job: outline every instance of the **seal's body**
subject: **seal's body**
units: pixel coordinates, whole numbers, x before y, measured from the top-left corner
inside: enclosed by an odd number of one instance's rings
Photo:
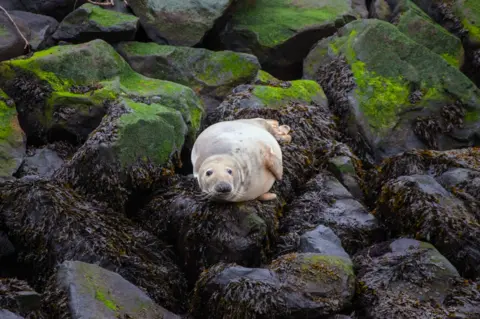
[[[290,129],[286,126],[278,127],[278,121],[255,118],[220,122],[212,125],[205,129],[198,137],[194,144],[191,156],[194,177],[197,178],[200,188],[206,193],[209,198],[220,201],[239,202],[256,199],[265,200],[272,200],[277,196],[269,192],[275,180],[281,180],[283,175],[282,152],[277,139],[289,140],[292,138],[287,134]]]

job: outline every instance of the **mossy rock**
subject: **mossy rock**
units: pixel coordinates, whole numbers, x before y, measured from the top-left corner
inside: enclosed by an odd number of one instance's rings
[[[196,284],[194,298],[192,304],[192,311],[195,316],[202,317],[207,315],[211,318],[224,318],[227,314],[231,318],[241,318],[246,316],[250,318],[304,318],[308,317],[319,318],[335,314],[345,307],[349,306],[354,294],[355,278],[351,261],[345,258],[309,253],[296,254],[292,253],[280,257],[275,260],[266,268],[248,268],[230,264],[218,264],[202,274]]]
[[[410,0],[401,0],[396,10],[402,11],[394,18],[395,24],[399,30],[407,35],[418,43],[426,47],[443,58],[454,67],[459,68],[464,64],[464,51],[462,43],[460,39],[450,33],[445,29],[434,21],[423,11]]]
[[[400,238],[372,246],[358,253],[353,259],[357,275],[357,307],[363,310],[364,315],[370,318],[390,318],[409,317],[422,319],[452,317],[475,318],[479,312],[478,286],[460,277],[454,266],[431,244],[408,238]]]
[[[221,98],[229,94],[232,89],[238,85],[252,82],[260,68],[257,58],[251,55],[229,51],[216,52],[205,49],[175,46],[159,45],[155,43],[125,42],[117,46],[118,51],[135,71],[149,77],[179,83],[189,87],[202,95],[206,94]]]
[[[72,43],[82,43],[97,39],[101,39],[111,43],[116,42],[133,40],[136,34],[139,23],[139,19],[133,15],[123,13],[104,9],[102,7],[89,3],[85,3],[74,11],[68,14],[62,21],[53,35],[53,38],[58,41],[66,41]]]
[[[106,111],[103,107],[105,102],[111,101],[121,96],[125,96],[147,103],[160,103],[165,106],[180,111],[189,129],[189,141],[191,145],[199,128],[203,112],[202,102],[190,88],[176,83],[149,78],[134,72],[125,60],[105,41],[98,39],[86,43],[53,47],[36,53],[31,56],[7,61],[0,64],[0,85],[16,102],[21,125],[29,137],[45,140],[52,139],[51,121],[55,122],[55,113],[59,113],[62,106],[67,110],[73,105],[73,112],[69,113],[71,118],[86,119],[82,124],[87,126],[94,122],[98,123]],[[61,138],[61,133],[65,133],[65,129],[55,133],[57,138]],[[79,134],[74,134],[81,139],[86,137]],[[96,112],[89,109],[94,105]],[[92,118],[92,111],[96,116]]]
[[[204,37],[214,26],[215,22],[225,14],[234,0],[204,0],[200,2],[187,0],[129,0],[128,5],[139,19],[146,33],[151,40],[160,44],[169,44],[177,46],[193,46],[199,43]]]
[[[180,155],[188,134],[188,128],[180,112],[162,105],[153,103],[149,105],[125,98],[114,102],[98,127],[72,158],[56,173],[55,177],[73,187],[82,193],[109,204],[118,211],[124,212],[126,201],[136,191],[147,190],[164,175],[169,174],[174,171],[175,165],[180,165]]]
[[[26,153],[26,139],[24,133],[20,127],[14,101],[11,99],[0,89],[0,180],[12,179],[14,174],[20,166]]]
[[[152,300],[173,312],[184,312],[186,281],[182,273],[172,259],[172,253],[166,245],[156,237],[134,225],[132,221],[102,204],[89,202],[71,189],[45,179],[35,178],[25,178],[0,184],[0,224],[17,251],[16,260],[20,274],[30,283],[35,290],[43,294],[47,302],[54,308],[68,307],[64,299],[55,297],[59,290],[48,285],[54,275],[58,265],[68,260],[72,260],[95,264],[108,270],[114,271],[133,284],[144,290]]]
[[[454,2],[452,7],[453,11],[461,22],[463,26],[468,32],[468,39],[469,45],[480,49],[480,2],[473,0],[458,0]]]
[[[409,176],[403,176],[390,180],[382,186],[382,191],[376,203],[376,215],[388,229],[392,236],[406,236],[429,242],[435,246],[459,271],[462,276],[468,278],[478,278],[480,274],[480,220],[478,216],[478,206],[468,206],[469,199],[453,189],[447,190],[433,177],[429,175],[421,175],[417,173]]]
[[[58,307],[52,298],[46,298],[53,303],[46,306],[50,311],[48,312],[52,317],[93,318],[115,319],[121,317],[139,317],[147,319],[165,318],[172,319],[179,319],[180,317],[159,306],[140,289],[116,273],[95,265],[79,261],[66,261],[57,267],[56,275],[52,276],[50,287],[59,296],[68,301],[68,307]]]
[[[338,28],[360,16],[360,11],[355,10],[351,0],[322,0],[314,1],[302,0],[298,1],[278,0],[258,0],[256,1],[245,1],[237,5],[230,22],[220,34],[220,41],[226,49],[242,52],[250,53],[258,57],[263,69],[280,78],[291,77],[299,71],[297,69],[313,44],[322,38],[333,34]]]
[[[316,79],[323,87],[344,129],[353,139],[352,146],[358,155],[367,161],[374,162],[410,149],[425,148],[444,150],[475,145],[480,121],[480,91],[466,76],[440,56],[410,38],[389,22],[373,19],[352,21],[340,30],[338,34],[319,42],[310,52],[304,63],[304,76],[309,79]]]

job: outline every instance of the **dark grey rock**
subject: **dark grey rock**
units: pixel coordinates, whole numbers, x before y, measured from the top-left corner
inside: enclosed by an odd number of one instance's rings
[[[133,15],[102,9],[104,8],[88,3],[86,3],[65,17],[53,35],[54,39],[58,41],[67,41],[73,43],[81,43],[90,41],[96,39],[101,39],[111,43],[123,41],[129,41],[134,39],[139,23],[138,18]]]
[[[3,319],[24,319],[24,317],[19,316],[9,311],[4,309],[0,309],[0,318]]]
[[[32,156],[26,156],[23,163],[18,172],[19,177],[23,177],[27,175],[37,175],[41,177],[51,177],[56,170],[60,168],[63,164],[64,160],[58,156],[57,152],[46,147],[44,148],[35,150],[35,154]]]
[[[329,169],[335,176],[348,190],[357,200],[362,201],[364,200],[363,192],[359,183],[359,178],[357,174],[351,157],[347,156],[337,156],[329,160]]]
[[[3,233],[5,232],[0,231],[0,260],[2,257],[6,257],[14,253],[15,251],[15,249],[13,245],[9,239],[8,238],[7,234]]]
[[[77,261],[66,261],[59,266],[56,276],[56,281],[59,289],[63,290],[68,295],[68,303],[72,319],[92,319],[96,318],[109,319],[116,319],[123,316],[131,318],[154,319],[160,318],[169,319],[179,319],[180,317],[172,313],[160,306],[156,304],[140,289],[116,273],[105,269],[93,264]]]
[[[22,10],[34,13],[46,15],[50,16],[54,18],[58,21],[61,21],[64,17],[77,8],[83,4],[87,2],[87,0],[46,0],[42,1],[36,0],[23,0],[19,1],[23,4],[24,9],[19,8],[18,10]]]
[[[52,37],[59,24],[54,18],[48,16],[22,11],[9,11],[10,14],[30,44],[30,48],[34,51],[43,50],[56,44]]]
[[[0,12],[0,61],[2,61],[17,57],[25,53],[26,51],[26,43],[21,37],[14,25],[5,14],[1,9]]]
[[[350,258],[343,248],[340,240],[331,229],[322,225],[320,225],[313,230],[305,233],[300,237],[300,244],[299,251],[305,253],[318,253],[324,255],[335,256],[347,258]]]

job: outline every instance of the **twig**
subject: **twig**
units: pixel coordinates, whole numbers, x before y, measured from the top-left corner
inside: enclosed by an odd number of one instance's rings
[[[24,50],[25,49],[29,48],[30,45],[28,41],[21,31],[20,30],[17,25],[14,21],[12,17],[9,14],[4,8],[3,6],[0,6],[0,9],[5,13],[16,29],[22,38],[25,42]]]
[[[108,0],[110,1],[103,3],[105,2],[98,2],[91,0],[86,0],[90,3],[101,6],[107,6],[111,5],[114,6],[114,0]]]

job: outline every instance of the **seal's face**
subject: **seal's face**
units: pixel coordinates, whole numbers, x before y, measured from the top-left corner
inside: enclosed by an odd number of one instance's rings
[[[216,200],[227,200],[234,197],[238,193],[237,186],[239,178],[239,173],[234,162],[227,158],[223,157],[221,158],[208,159],[200,167],[198,179],[199,185],[203,192],[205,192],[209,198]]]

